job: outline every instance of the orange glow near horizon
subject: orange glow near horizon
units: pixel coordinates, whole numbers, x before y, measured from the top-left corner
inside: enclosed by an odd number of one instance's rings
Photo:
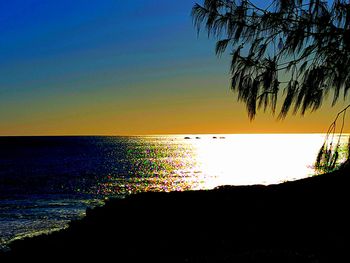
[[[255,120],[249,122],[244,105],[233,101],[232,94],[226,94],[220,97],[209,93],[207,97],[203,96],[199,98],[195,96],[174,99],[166,98],[135,100],[130,99],[126,102],[110,101],[99,104],[94,103],[69,107],[63,110],[50,112],[39,110],[34,112],[30,109],[20,117],[15,120],[3,121],[0,125],[0,136],[25,135],[136,135],[169,134],[214,134],[247,133],[325,133],[338,112],[344,107],[341,103],[332,108],[326,105],[321,109],[313,113],[309,113],[304,116],[296,115],[288,115],[285,120],[279,121],[269,113],[259,112]],[[350,132],[349,126],[345,125],[344,132]]]
[[[2,35],[6,40],[3,44],[0,77],[0,136],[43,135],[117,135],[245,133],[324,133],[340,110],[347,105],[341,100],[335,107],[331,107],[332,91],[322,105],[322,109],[312,114],[289,116],[283,121],[279,121],[268,112],[259,112],[255,120],[249,121],[244,103],[237,103],[236,96],[230,90],[230,54],[224,54],[220,59],[215,56],[215,39],[209,39],[205,36],[198,36],[189,14],[194,4],[190,1],[144,1],[138,6],[132,1],[93,1],[86,3],[71,1],[54,1],[41,5],[36,1],[3,1],[5,6],[0,11],[4,12]],[[344,131],[350,132],[350,127],[346,126]],[[279,95],[283,96],[282,86]]]

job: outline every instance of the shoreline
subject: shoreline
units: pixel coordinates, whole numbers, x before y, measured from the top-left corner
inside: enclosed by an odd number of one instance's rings
[[[142,261],[149,260],[155,262],[262,262],[337,262],[348,257],[350,228],[349,227],[350,218],[347,211],[349,196],[350,168],[346,168],[332,173],[274,185],[232,186],[223,186],[208,190],[163,193],[149,192],[132,195],[122,199],[110,199],[104,206],[88,209],[84,218],[70,223],[68,228],[53,233],[15,241],[10,244],[11,251],[0,254],[1,262],[16,260],[43,260],[54,255],[61,261],[71,257],[87,260],[91,257],[118,259],[122,262]]]

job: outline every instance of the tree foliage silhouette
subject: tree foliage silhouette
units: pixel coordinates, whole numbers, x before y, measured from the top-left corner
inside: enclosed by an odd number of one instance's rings
[[[328,93],[333,97],[333,106],[342,95],[345,100],[350,87],[350,0],[334,0],[331,4],[326,1],[316,0],[277,0],[263,1],[241,0],[205,0],[202,4],[195,4],[192,10],[193,21],[198,31],[205,30],[209,37],[214,37],[218,40],[216,46],[216,55],[221,56],[225,51],[230,50],[231,62],[231,87],[238,95],[238,99],[246,104],[249,118],[253,119],[260,108],[264,110],[271,109],[275,114],[278,97],[284,97],[278,118],[284,118],[291,109],[294,114],[299,112],[303,114],[309,110],[313,111],[319,109]]]

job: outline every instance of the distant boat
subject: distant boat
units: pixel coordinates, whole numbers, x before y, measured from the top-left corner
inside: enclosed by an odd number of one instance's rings
[[[184,137],[184,139],[192,139],[189,137]]]
[[[217,139],[217,137],[215,136],[213,136],[213,139]]]
[[[196,137],[196,139],[200,139],[200,137]]]
[[[225,137],[220,137],[220,139],[225,139]]]

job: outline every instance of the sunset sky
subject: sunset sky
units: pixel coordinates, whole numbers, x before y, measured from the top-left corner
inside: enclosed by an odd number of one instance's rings
[[[238,103],[229,88],[229,55],[218,58],[214,54],[215,41],[207,38],[205,32],[198,37],[190,16],[191,8],[196,1],[188,0],[167,1],[163,0],[136,0],[130,1],[108,0],[65,0],[55,1],[33,0],[0,1],[0,135],[124,135],[210,133],[292,133],[325,132],[339,110],[347,104],[342,102],[332,109],[327,101],[321,111],[303,116],[290,114],[285,121],[278,121],[271,114],[260,112],[254,121],[249,121],[244,104]]]

